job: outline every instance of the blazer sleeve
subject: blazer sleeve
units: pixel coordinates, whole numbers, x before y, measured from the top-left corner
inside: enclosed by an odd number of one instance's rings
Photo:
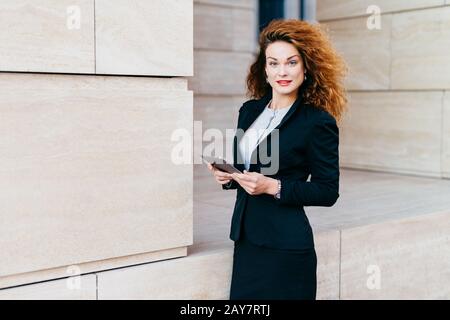
[[[223,184],[222,187],[223,190],[237,189],[237,185],[238,183],[234,180],[232,180],[226,184]]]
[[[279,204],[297,205],[306,206],[323,206],[330,207],[335,204],[339,196],[339,154],[338,150],[339,142],[339,131],[335,119],[328,112],[322,112],[318,120],[312,130],[307,150],[307,158],[309,162],[311,171],[311,177],[310,181],[301,181],[281,179],[281,188]]]

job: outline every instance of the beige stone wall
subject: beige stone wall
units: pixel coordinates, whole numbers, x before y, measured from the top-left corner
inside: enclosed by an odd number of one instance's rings
[[[70,266],[82,274],[187,255],[187,247],[193,243],[193,163],[178,165],[172,161],[172,150],[178,143],[172,135],[176,129],[183,129],[192,137],[193,108],[193,93],[188,88],[187,78],[193,75],[193,1],[147,0],[1,0],[0,5],[0,241],[0,289],[51,279],[73,276]],[[63,292],[64,282],[55,282],[42,289],[43,297],[48,290],[60,294],[61,298],[95,297],[96,280],[94,275],[84,277],[87,291]],[[24,288],[16,292],[25,298],[34,291]],[[1,297],[10,295],[1,289]]]
[[[333,41],[348,63],[350,72],[347,84],[349,95],[350,107],[342,128],[341,141],[341,167],[366,169],[446,178],[450,178],[450,147],[448,100],[450,85],[450,6],[445,0],[387,1],[365,1],[347,0],[343,1],[317,0],[317,19],[328,27]],[[381,11],[381,28],[370,30],[366,25],[374,20],[374,15],[369,16],[365,10],[371,5],[376,5]]]

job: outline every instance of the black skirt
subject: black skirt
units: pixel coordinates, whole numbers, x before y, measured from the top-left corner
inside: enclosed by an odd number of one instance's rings
[[[316,296],[316,279],[317,259],[315,249],[313,248],[305,250],[283,250],[264,247],[255,245],[246,239],[244,227],[238,241],[234,243],[233,266],[230,294],[230,300],[254,299],[315,300]]]

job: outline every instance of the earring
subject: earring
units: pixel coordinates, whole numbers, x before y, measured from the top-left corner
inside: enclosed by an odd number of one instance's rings
[[[269,83],[268,78],[266,78],[266,82]]]
[[[307,79],[306,72],[304,75],[304,81],[308,80]]]

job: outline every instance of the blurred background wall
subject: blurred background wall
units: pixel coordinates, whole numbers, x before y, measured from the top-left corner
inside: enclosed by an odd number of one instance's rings
[[[450,2],[445,0],[387,1],[341,0],[343,1],[319,0],[317,4],[317,20],[328,27],[333,41],[348,63],[350,72],[346,86],[349,92],[349,113],[342,131],[341,158],[341,166],[346,167],[445,178],[450,178],[450,105],[449,101],[450,77]]]

